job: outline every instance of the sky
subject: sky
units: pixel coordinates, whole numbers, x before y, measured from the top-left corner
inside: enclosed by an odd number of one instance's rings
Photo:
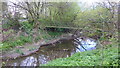
[[[83,8],[88,8],[97,2],[102,2],[106,0],[67,0],[67,3],[68,2],[72,2],[70,1],[74,2],[78,2],[78,5],[81,5],[80,1],[81,2],[82,2],[83,5],[85,2],[85,6],[84,4]],[[33,1],[31,2],[38,1],[50,1],[55,2],[55,1],[59,2],[57,1],[62,2],[60,1],[65,2],[66,0],[60,0],[62,1],[58,0],[2,0],[2,1],[6,1],[9,2],[7,1],[16,2],[21,1],[19,2],[23,1],[22,2],[26,1],[30,1],[28,2]],[[119,2],[120,0],[110,0],[108,1]],[[13,5],[11,4],[9,3],[9,5]]]
[[[10,1],[14,2],[23,1],[49,1],[53,2],[58,1],[56,2],[60,1],[64,1],[63,2],[65,1],[72,2],[70,1],[74,2],[72,1],[77,2],[85,2],[89,4],[96,2],[102,2],[106,0],[1,0],[4,1]],[[119,2],[120,0],[108,0],[114,2]]]
[[[33,3],[34,1],[51,1],[54,2],[57,1],[58,2],[58,1],[62,1],[65,2],[65,1],[70,2],[72,1],[72,2],[78,2],[78,5],[81,5],[81,3],[79,3],[79,2],[82,2],[83,5],[85,3],[85,6],[82,7],[89,7],[92,6],[94,4],[95,5],[96,2],[103,2],[104,1],[105,2],[106,0],[6,0],[6,1],[11,1],[11,2],[18,2],[18,1],[21,1],[24,2],[24,1],[32,1]],[[113,2],[119,2],[120,0],[108,0]],[[5,0],[4,0],[5,1]]]
[[[66,1],[70,2],[70,1],[74,2],[72,1],[77,2],[83,2],[84,3],[85,2],[89,5],[91,5],[96,2],[102,2],[106,0],[6,0],[7,1],[17,2],[20,1],[49,1],[53,2],[58,1],[56,2],[60,1],[64,1],[62,2]],[[119,2],[120,0],[108,0],[114,2]],[[4,0],[2,0],[4,1],[6,1]]]
[[[73,2],[77,1],[76,2],[82,1],[90,3],[93,2],[97,2],[104,1],[106,0],[25,0],[28,1],[75,1]],[[120,1],[120,0],[110,0],[108,1],[112,1],[116,2]],[[9,0],[12,1],[26,1],[24,0]],[[5,1],[10,1],[8,0],[2,0]]]

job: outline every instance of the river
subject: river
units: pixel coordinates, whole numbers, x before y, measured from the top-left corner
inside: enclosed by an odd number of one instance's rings
[[[6,61],[5,62],[5,66],[39,66],[41,64],[45,64],[50,61],[58,58],[62,58],[69,57],[77,52],[82,52],[84,51],[96,49],[97,43],[94,39],[88,38],[85,39],[81,38],[77,38],[73,40],[65,40],[61,41],[58,43],[52,45],[46,46],[41,47],[37,52],[26,57],[19,58]]]

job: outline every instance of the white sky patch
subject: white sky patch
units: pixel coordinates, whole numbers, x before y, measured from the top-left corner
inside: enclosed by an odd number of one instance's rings
[[[104,2],[108,0],[2,0],[5,1],[10,2],[8,1],[15,2],[27,2],[25,1],[30,2],[79,2],[86,3],[88,5],[86,6],[91,6],[93,4],[97,2]],[[119,2],[120,0],[110,0],[108,1],[115,2]]]
[[[19,2],[17,1],[22,2],[26,1],[31,2],[45,2],[43,1],[48,2],[82,2],[80,1],[89,3],[98,2],[102,2],[107,0],[0,0],[1,2],[4,1],[2,2],[8,1]],[[111,2],[119,2],[120,0],[108,0]]]

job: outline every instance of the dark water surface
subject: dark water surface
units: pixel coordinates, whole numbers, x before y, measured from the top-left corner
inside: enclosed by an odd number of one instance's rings
[[[5,61],[6,65],[5,63],[5,66],[39,66],[41,64],[46,64],[47,62],[57,58],[71,57],[70,56],[77,52],[81,52],[83,51],[96,49],[97,42],[96,44],[95,40],[91,39],[82,40],[81,38],[77,38],[73,40],[66,40],[62,41],[59,43],[53,44],[55,45],[50,45],[41,47],[39,51],[29,56],[15,59],[13,60]]]

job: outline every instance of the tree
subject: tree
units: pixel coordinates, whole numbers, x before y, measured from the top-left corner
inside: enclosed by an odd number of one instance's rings
[[[107,19],[105,24],[106,24],[109,29],[108,30],[108,35],[112,34],[110,35],[114,36],[112,35],[116,36],[117,28],[118,28],[117,24],[119,23],[117,23],[118,17],[118,12],[117,14],[118,8],[118,3],[116,2],[112,2],[109,0],[104,1],[106,2],[98,3],[99,7],[100,6],[106,9],[107,9],[107,10],[109,13],[110,14],[106,16],[109,16],[107,18],[109,19]],[[113,27],[111,27],[112,24]],[[111,30],[111,28],[112,28],[112,29]]]
[[[74,25],[74,22],[72,22],[76,19],[77,15],[78,11],[79,13],[79,8],[80,8],[77,3],[73,2],[61,2],[57,3],[50,3],[52,6],[47,7],[49,8],[48,11],[49,9],[49,14],[47,18],[49,18],[50,21],[54,23],[55,23],[56,27],[57,25],[58,23],[58,26],[63,26],[67,25],[72,26]]]

